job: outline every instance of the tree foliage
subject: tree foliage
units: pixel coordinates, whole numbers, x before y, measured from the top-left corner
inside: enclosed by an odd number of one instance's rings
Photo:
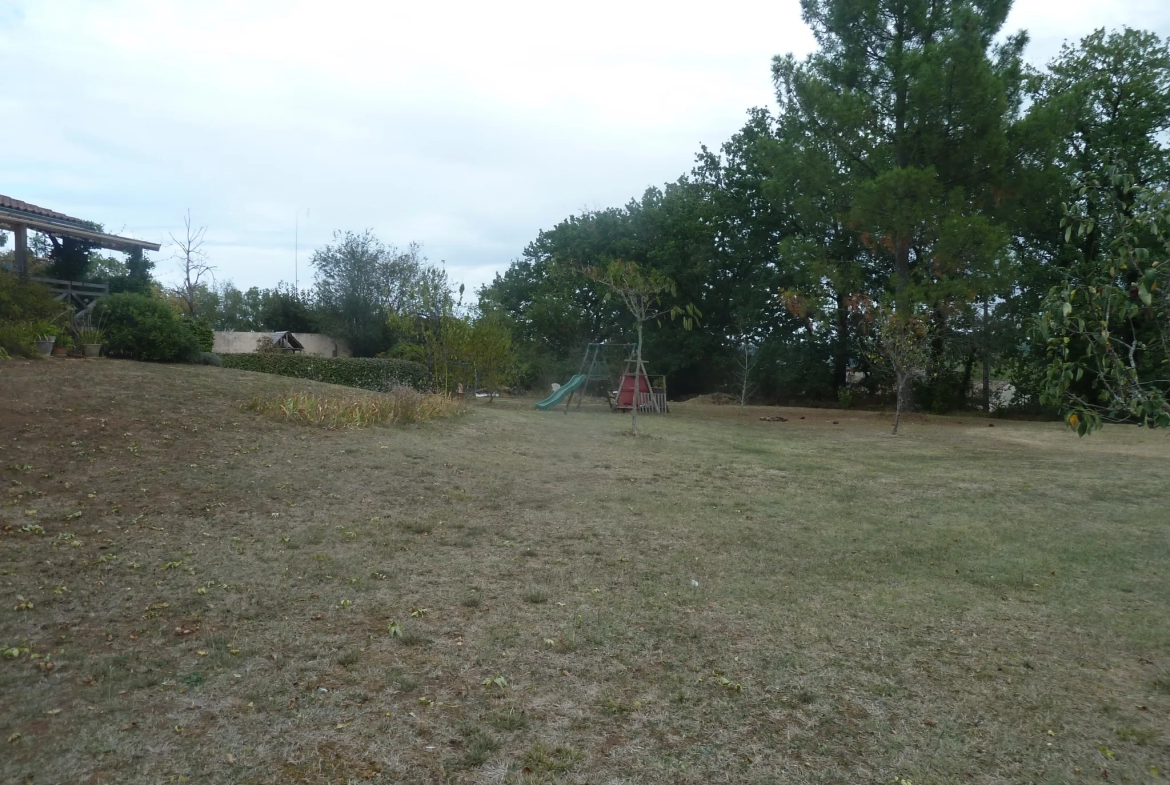
[[[1088,286],[1085,271],[1098,269],[1130,231],[1124,222],[1170,178],[1170,52],[1165,41],[1148,31],[1098,31],[1066,45],[1045,70],[1024,65],[1027,33],[1004,31],[1011,0],[802,0],[802,11],[819,47],[805,59],[782,55],[773,62],[777,107],[751,110],[742,129],[717,149],[702,148],[690,173],[619,208],[586,211],[541,232],[513,264],[480,292],[481,302],[508,314],[517,351],[531,370],[529,382],[564,381],[587,342],[633,334],[635,320],[626,309],[616,309],[599,282],[566,274],[574,262],[601,269],[614,259],[625,259],[676,283],[670,301],[695,303],[705,318],[692,333],[668,323],[646,336],[645,351],[676,392],[743,391],[735,359],[746,341],[755,346],[753,376],[764,399],[836,398],[850,367],[865,373],[860,394],[912,403],[937,411],[990,403],[995,378],[1011,382],[1018,406],[1054,411],[1047,344],[1031,330],[1053,287]],[[907,385],[900,385],[880,349],[882,327],[867,315],[868,303],[887,303],[899,320],[886,320],[889,330],[909,319],[922,327],[926,359]],[[1087,189],[1082,185],[1109,168],[1129,178],[1130,190],[1110,181]],[[1070,336],[1070,351],[1084,352],[1090,344]],[[1090,229],[1063,230],[1065,215]]]
[[[315,270],[315,303],[325,328],[331,334],[348,342],[356,356],[373,356],[393,345],[394,337],[390,332],[390,316],[407,312],[414,301],[427,267],[419,246],[411,244],[404,252],[384,244],[369,229],[362,233],[335,231],[333,242],[314,252],[311,263]]]
[[[1111,168],[1105,178],[1093,178],[1082,189],[1080,204],[1071,206],[1064,223],[1069,239],[1098,233],[1098,219],[1088,214],[1087,203],[1103,204],[1110,229],[1104,245],[1094,244],[1099,252],[1069,270],[1064,281],[1050,291],[1036,329],[1046,344],[1050,359],[1044,392],[1046,401],[1062,408],[1067,424],[1082,435],[1099,428],[1104,421],[1133,420],[1150,427],[1170,427],[1170,190],[1137,186],[1130,175]]]

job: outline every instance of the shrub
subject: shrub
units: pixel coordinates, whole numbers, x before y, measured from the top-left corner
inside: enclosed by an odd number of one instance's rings
[[[383,392],[399,386],[406,386],[419,390],[428,389],[430,379],[426,366],[412,361],[374,358],[324,358],[300,354],[280,353],[255,353],[251,354],[232,354],[223,356],[223,367],[268,373]]]
[[[216,353],[206,351],[201,353],[200,358],[201,364],[210,366],[221,367],[223,364],[222,358]]]
[[[338,429],[410,423],[451,416],[464,411],[461,404],[444,395],[433,393],[420,393],[406,387],[400,387],[385,395],[362,395],[358,396],[320,395],[302,393],[268,399],[255,398],[244,408],[300,424],[321,426],[334,430]]]
[[[194,334],[199,344],[201,352],[212,352],[214,345],[214,331],[210,323],[204,318],[200,317],[193,319],[183,317],[183,321]]]
[[[61,302],[54,300],[53,296],[45,286],[11,274],[0,274],[0,324],[47,321],[61,324],[67,312],[66,308]]]
[[[32,358],[41,356],[35,346],[36,337],[33,323],[23,322],[25,323],[16,323],[0,324],[0,349],[11,355]]]
[[[109,296],[99,306],[101,318],[105,320],[106,346],[110,355],[146,361],[169,362],[183,362],[198,359],[200,352],[199,342],[189,322],[183,321],[168,303],[140,294],[123,293]]]

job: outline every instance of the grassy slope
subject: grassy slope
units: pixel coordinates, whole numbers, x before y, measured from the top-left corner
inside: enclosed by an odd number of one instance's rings
[[[495,404],[457,422],[335,433],[272,422],[238,408],[251,395],[326,387],[216,368],[60,361],[0,365],[0,461],[5,489],[0,541],[0,642],[54,653],[48,675],[26,656],[0,663],[0,734],[22,734],[0,757],[0,782],[163,782],[180,775],[202,782],[673,782],[1056,782],[1151,779],[1149,766],[1170,769],[1170,644],[1166,435],[1119,428],[1079,441],[1057,426],[957,418],[914,420],[894,439],[881,416],[787,409],[788,423],[760,423],[757,412],[682,405],[669,418],[646,418],[647,439],[624,437],[625,419],[591,410],[566,416]],[[18,531],[34,521],[44,536]],[[508,688],[481,684],[500,675]],[[17,612],[18,594],[35,605]]]

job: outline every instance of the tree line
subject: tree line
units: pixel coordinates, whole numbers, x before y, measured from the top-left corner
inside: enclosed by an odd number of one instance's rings
[[[939,412],[975,405],[990,409],[993,378],[1011,383],[1019,409],[1061,412],[1082,434],[1110,419],[1170,425],[1170,146],[1170,43],[1150,31],[1098,30],[1062,50],[1041,70],[1026,64],[1027,33],[1002,34],[1011,0],[802,0],[803,16],[818,44],[812,55],[778,55],[771,66],[777,105],[749,110],[744,126],[717,149],[700,148],[691,171],[620,206],[574,214],[536,236],[519,257],[468,300],[415,244],[399,250],[368,232],[339,232],[312,256],[313,286],[237,289],[230,281],[216,282],[188,216],[185,238],[173,238],[185,280],[175,287],[158,286],[145,259],[133,266],[73,244],[39,241],[52,277],[105,277],[113,290],[152,293],[218,330],[323,331],[348,342],[356,355],[421,359],[447,388],[490,374],[495,385],[517,382],[533,388],[570,378],[589,341],[636,342],[656,373],[668,374],[674,394],[726,391],[771,402],[886,400]],[[652,285],[656,311],[688,318],[643,321],[614,291],[619,277]]]
[[[314,251],[310,263],[314,271],[314,285],[304,291],[282,281],[272,288],[240,290],[229,281],[196,285],[189,305],[192,318],[206,319],[215,330],[323,332],[347,342],[355,356],[411,359],[427,365],[437,386],[450,391],[462,387],[495,391],[514,382],[517,368],[510,328],[497,312],[463,302],[464,288],[452,286],[445,269],[429,262],[416,243],[401,249],[381,242],[372,231],[335,231],[333,241]]]
[[[674,284],[672,303],[693,305],[703,316],[693,330],[667,321],[645,336],[647,357],[679,393],[747,389],[746,367],[761,398],[778,401],[902,393],[920,407],[940,411],[988,403],[991,376],[1011,381],[1020,407],[1093,410],[1123,419],[1135,411],[1125,396],[1166,389],[1167,353],[1165,234],[1170,118],[1170,48],[1157,34],[1131,29],[1095,32],[1064,47],[1043,70],[1025,63],[1026,32],[1001,35],[1011,4],[1006,0],[802,0],[803,15],[819,46],[809,57],[777,56],[772,66],[777,106],[752,109],[743,128],[717,150],[701,148],[691,172],[622,206],[573,215],[538,236],[511,265],[480,292],[480,302],[507,315],[529,382],[564,378],[588,341],[629,337],[633,324],[580,269],[620,260],[656,271]],[[1101,303],[1092,314],[1079,315],[1080,296],[1108,284],[1125,294],[1128,313]],[[1108,336],[1124,334],[1137,357],[1109,360]],[[1047,314],[1071,321],[1073,331],[1053,338]],[[1103,369],[1112,362],[1113,393],[1102,393]],[[1137,280],[1135,258],[1145,258],[1146,284]],[[1115,262],[1121,237],[1131,263]]]
[[[109,282],[111,294],[130,294],[137,298],[131,305],[141,310],[165,303],[199,331],[324,332],[347,343],[355,356],[410,359],[426,365],[437,387],[453,392],[460,388],[484,390],[490,395],[514,382],[518,372],[510,327],[498,312],[464,301],[464,287],[453,288],[444,269],[429,262],[416,243],[400,249],[382,242],[371,232],[336,231],[332,241],[312,253],[314,284],[305,290],[282,281],[271,287],[240,289],[230,280],[216,280],[215,269],[202,245],[206,229],[193,224],[188,214],[183,236],[170,236],[180,280],[168,286],[154,277],[155,262],[145,255],[140,260],[104,255],[88,245],[69,243],[67,255],[55,250],[65,246],[39,234],[32,237],[32,273],[71,280]]]

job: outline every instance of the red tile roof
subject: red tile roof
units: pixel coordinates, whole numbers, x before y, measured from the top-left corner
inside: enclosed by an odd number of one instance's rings
[[[0,208],[5,208],[59,221],[76,224],[80,226],[85,225],[82,220],[6,196],[0,194]]]

